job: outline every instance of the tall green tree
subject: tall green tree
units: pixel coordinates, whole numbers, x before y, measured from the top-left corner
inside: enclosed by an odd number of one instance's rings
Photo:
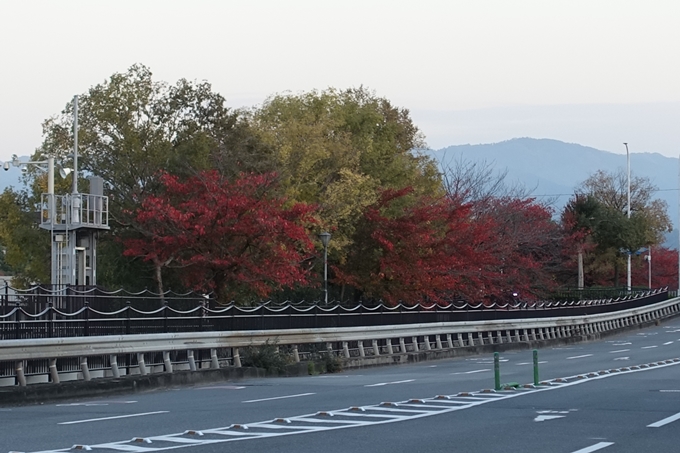
[[[632,176],[630,186],[630,219],[628,215],[628,200],[627,175],[621,170],[614,172],[607,172],[599,170],[586,179],[576,190],[576,196],[590,201],[581,207],[578,223],[587,230],[594,247],[585,265],[586,273],[591,273],[591,283],[619,285],[619,273],[624,267],[624,259],[628,253],[634,253],[645,247],[661,244],[664,240],[664,234],[673,228],[667,213],[667,205],[663,200],[655,199],[653,194],[659,189],[647,178]],[[589,210],[590,205],[596,206]]]
[[[424,138],[413,122],[407,109],[400,108],[362,87],[355,89],[341,90],[331,89],[294,94],[277,95],[267,99],[263,105],[252,112],[253,122],[261,137],[273,150],[284,190],[291,201],[318,204],[321,227],[332,232],[333,236],[329,246],[330,259],[340,263],[344,262],[354,243],[353,239],[359,220],[367,208],[378,201],[382,192],[387,189],[399,190],[408,187],[413,189],[410,195],[400,200],[395,210],[408,204],[414,204],[422,196],[436,196],[442,193],[441,180],[435,162],[413,151],[424,146]]]

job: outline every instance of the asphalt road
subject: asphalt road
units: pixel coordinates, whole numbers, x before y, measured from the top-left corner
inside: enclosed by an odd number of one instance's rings
[[[599,342],[539,350],[540,379],[552,384],[511,391],[483,392],[494,387],[492,355],[350,371],[337,374],[296,378],[267,378],[192,387],[174,388],[94,400],[83,400],[19,407],[0,407],[0,452],[21,452],[74,451],[73,447],[96,452],[150,452],[180,449],[189,453],[238,452],[402,452],[520,452],[529,451],[574,453],[605,452],[676,451],[680,441],[680,414],[680,362],[670,361],[680,356],[680,320],[672,320],[657,327],[633,331]],[[532,383],[532,351],[514,351],[501,354],[501,382]]]

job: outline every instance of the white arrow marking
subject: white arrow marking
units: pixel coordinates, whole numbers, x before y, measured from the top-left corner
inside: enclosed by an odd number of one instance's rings
[[[535,422],[540,422],[548,420],[556,419],[566,417],[563,415],[540,415],[535,418],[534,419]]]

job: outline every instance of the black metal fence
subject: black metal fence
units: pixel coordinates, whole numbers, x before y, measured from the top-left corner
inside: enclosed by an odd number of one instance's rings
[[[0,340],[19,339],[205,331],[225,331],[348,327],[446,322],[480,321],[598,314],[645,306],[668,299],[668,290],[639,291],[616,298],[585,300],[498,303],[489,305],[454,302],[447,305],[386,306],[380,303],[369,305],[362,304],[349,306],[338,303],[324,305],[317,302],[278,303],[264,302],[254,307],[243,307],[233,304],[219,306],[208,296],[197,294],[181,294],[167,293],[161,296],[148,292],[134,294],[121,292],[112,293],[74,288],[55,290],[35,288],[25,291],[13,290],[11,294],[7,289],[0,302]]]

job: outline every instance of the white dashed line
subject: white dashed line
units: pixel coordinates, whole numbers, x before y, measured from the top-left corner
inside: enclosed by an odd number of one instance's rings
[[[649,346],[643,347],[640,349],[650,349],[659,347],[656,345],[652,345],[654,346]]]
[[[415,379],[411,379],[407,380],[397,381],[380,383],[365,385],[365,387],[376,387],[381,386],[398,384],[405,383],[413,382],[414,380]]]
[[[299,394],[291,395],[276,397],[259,399],[243,401],[242,403],[251,403],[258,402],[275,400],[292,398],[306,396],[315,395],[315,393],[302,393],[304,394]]]
[[[477,370],[462,372],[456,372],[450,374],[452,375],[456,375],[471,374],[483,372],[491,371],[491,369],[479,369],[481,370]]]
[[[626,352],[630,351],[630,349],[622,349],[624,350],[610,351],[611,354]]]
[[[605,448],[614,444],[613,442],[600,442],[600,443],[572,452],[575,453],[589,453]]]
[[[680,413],[671,416],[663,419],[654,423],[646,426],[648,427],[657,428],[673,422],[679,419],[680,419]]]
[[[582,358],[593,356],[593,354],[584,354],[586,355],[582,355],[569,357],[565,358],[568,360]]]
[[[60,425],[67,425],[83,423],[101,421],[117,419],[136,417],[143,416],[161,414],[170,412],[168,411],[155,411],[157,412],[152,412],[132,414],[117,416],[89,419],[73,421],[57,423]]]

